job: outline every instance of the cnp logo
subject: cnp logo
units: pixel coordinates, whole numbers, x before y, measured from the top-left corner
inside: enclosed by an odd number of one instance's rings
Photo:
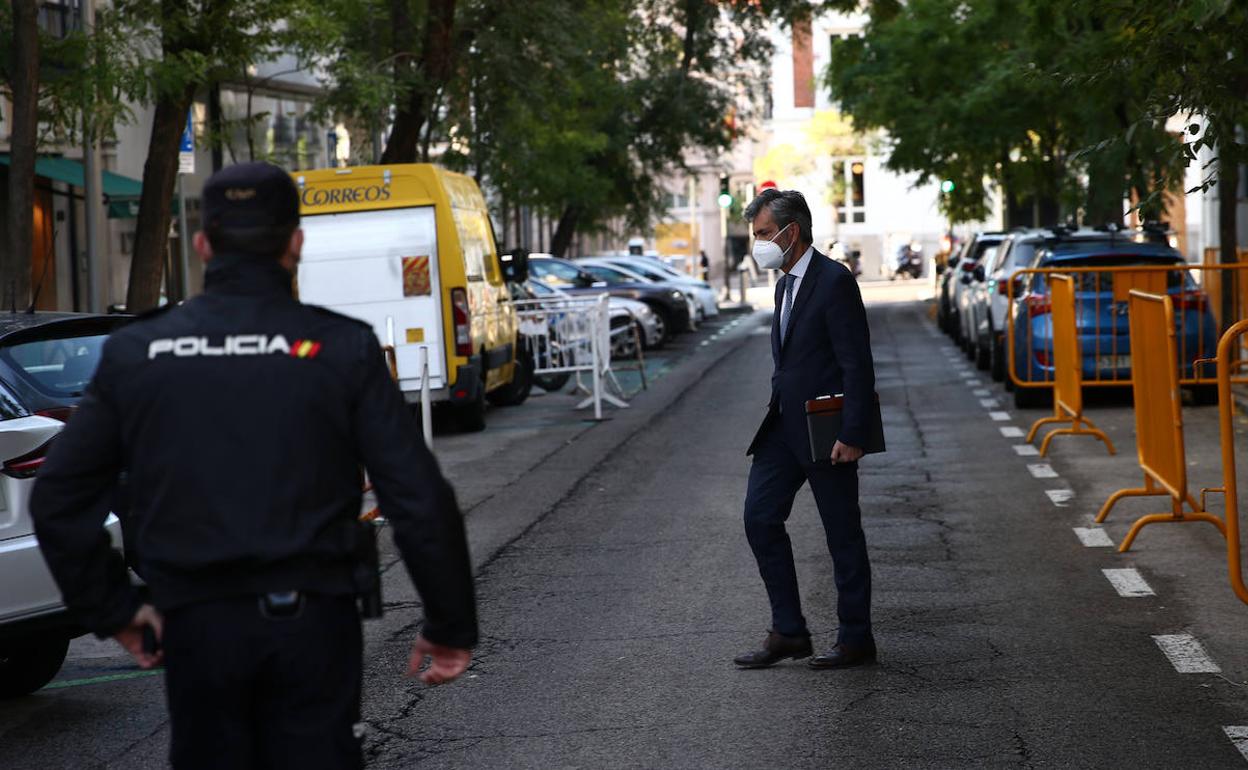
[[[310,359],[318,355],[322,346],[320,342],[309,340],[296,340],[292,346],[283,335],[244,334],[227,336],[217,345],[212,344],[207,336],[156,339],[149,343],[148,359],[151,360],[163,355],[171,355],[175,357],[204,357],[286,355],[297,358]]]
[[[387,185],[378,184],[344,188],[323,188],[307,187],[301,193],[301,202],[303,206],[310,207],[341,204],[386,201],[391,198],[391,188]]]

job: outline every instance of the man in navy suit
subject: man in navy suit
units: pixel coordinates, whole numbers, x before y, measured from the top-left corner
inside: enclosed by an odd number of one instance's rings
[[[870,618],[871,573],[858,501],[857,465],[874,415],[874,372],[866,314],[857,284],[849,269],[812,249],[811,213],[800,191],[764,190],[745,210],[755,238],[754,257],[762,269],[782,269],[784,276],[777,288],[771,339],[774,365],[768,411],[746,454],[753,456],[745,505],[745,529],[771,604],[771,629],[761,649],[738,656],[734,661],[741,668],[764,668],[788,658],[809,658],[813,653],[810,634],[802,612],[791,544],[785,526],[797,491],[808,481],[821,517],[834,567],[839,628],[836,646],[808,661],[811,668],[828,669],[860,665],[877,659]],[[812,461],[804,405],[807,400],[843,393],[842,431],[829,457]]]

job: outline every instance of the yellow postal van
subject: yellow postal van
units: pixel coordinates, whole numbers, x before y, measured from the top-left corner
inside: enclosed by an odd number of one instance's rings
[[[298,274],[299,299],[361,319],[371,324],[383,344],[395,344],[399,385],[409,402],[418,402],[421,386],[420,347],[428,349],[430,387],[434,400],[452,404],[463,428],[476,431],[484,427],[485,398],[500,404],[518,404],[527,397],[532,376],[524,355],[517,366],[517,324],[482,193],[473,179],[430,164],[399,164],[297,172],[293,175],[300,192],[304,247]]]

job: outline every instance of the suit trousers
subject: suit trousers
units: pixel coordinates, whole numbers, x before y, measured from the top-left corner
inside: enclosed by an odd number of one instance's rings
[[[217,600],[176,608],[166,613],[163,638],[167,697],[172,725],[171,765],[178,770],[190,768],[362,768],[361,742],[353,733],[359,720],[362,671],[362,636],[354,598],[306,595],[302,609],[292,618],[273,618],[263,612],[256,596]]]
[[[810,484],[824,528],[828,550],[832,558],[837,592],[838,642],[859,646],[873,642],[870,618],[871,573],[858,500],[857,463],[811,463],[808,451],[796,451],[789,446],[777,419],[760,435],[749,476],[744,519],[745,529],[771,604],[773,630],[789,637],[809,634],[802,610],[791,542],[785,526],[797,493],[804,483]]]

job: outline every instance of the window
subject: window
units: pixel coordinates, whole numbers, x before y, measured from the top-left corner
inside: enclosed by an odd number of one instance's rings
[[[582,274],[576,267],[551,259],[538,259],[530,261],[530,269],[533,274],[547,283],[556,286],[564,285],[569,286],[577,286]]]
[[[687,194],[682,192],[667,192],[664,196],[664,202],[665,206],[668,210],[673,209],[681,209],[689,207],[689,199]]]
[[[220,93],[224,130],[224,148],[227,161],[231,163],[267,160],[290,170],[298,170],[322,167],[329,162],[327,146],[328,129],[308,119],[314,105],[311,98],[293,94],[256,91],[249,96],[246,92],[224,87]]]
[[[63,39],[76,29],[80,13],[78,0],[45,0],[39,5],[38,16],[38,26],[51,36],[58,39]]]
[[[860,158],[833,159],[833,202],[836,208],[838,223],[865,223],[865,160]]]
[[[3,355],[7,362],[15,366],[45,394],[55,397],[76,397],[82,394],[94,373],[99,361],[106,334],[46,339],[11,346],[5,349]]]
[[[617,270],[599,265],[589,265],[584,268],[588,273],[596,279],[604,281],[609,285],[620,285],[634,282],[632,278]]]

